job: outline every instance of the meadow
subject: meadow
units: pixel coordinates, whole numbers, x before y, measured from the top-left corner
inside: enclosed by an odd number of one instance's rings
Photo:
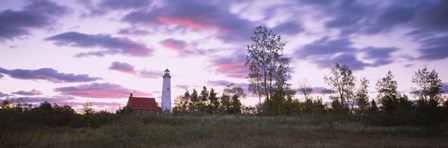
[[[315,115],[305,116],[278,116],[274,117],[264,116],[250,116],[236,115],[214,116],[156,116],[138,117],[129,115],[123,116],[111,123],[95,128],[50,127],[42,126],[36,127],[18,128],[14,130],[3,130],[0,135],[0,147],[448,147],[448,132],[446,124],[427,126],[375,126],[364,123],[355,118],[351,118],[327,115],[323,116]]]

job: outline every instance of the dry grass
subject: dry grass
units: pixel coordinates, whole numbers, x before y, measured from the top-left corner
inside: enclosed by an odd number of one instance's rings
[[[133,117],[125,118],[113,124],[94,129],[50,128],[44,128],[3,133],[0,136],[0,147],[448,147],[448,130],[442,127],[383,127],[369,126],[355,121],[338,119],[329,117],[256,117],[234,116],[211,116],[193,117],[189,116],[175,117],[159,117],[137,118]]]

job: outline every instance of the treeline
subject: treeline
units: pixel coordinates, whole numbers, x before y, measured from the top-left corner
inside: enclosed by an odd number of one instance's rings
[[[200,93],[195,89],[190,93],[187,89],[184,95],[176,99],[175,106],[173,109],[173,113],[176,115],[197,114],[199,115],[208,114],[240,114],[244,111],[248,112],[248,109],[250,112],[250,108],[243,108],[239,98],[245,97],[245,94],[242,88],[231,83],[232,84],[223,84],[225,87],[224,92],[220,97],[215,91],[212,87],[209,91],[205,86],[204,86]]]
[[[337,63],[331,70],[331,74],[324,77],[325,82],[334,90],[336,95],[332,96],[333,100],[330,107],[323,105],[321,99],[311,99],[308,94],[312,91],[311,87],[305,85],[304,87],[296,89],[306,97],[304,102],[293,99],[295,91],[287,81],[290,79],[289,59],[283,53],[286,42],[281,41],[281,36],[264,26],[259,26],[254,29],[254,32],[251,38],[252,42],[247,47],[248,56],[247,54],[246,65],[249,70],[248,79],[250,83],[249,90],[260,99],[260,103],[257,109],[257,113],[261,115],[289,115],[309,113],[316,114],[323,114],[328,113],[341,115],[358,118],[373,124],[390,125],[401,125],[405,124],[426,125],[448,121],[448,100],[442,96],[442,82],[435,70],[430,70],[426,67],[417,71],[411,80],[417,87],[412,91],[412,95],[416,96],[417,100],[409,100],[407,95],[397,92],[397,83],[394,79],[393,73],[389,71],[385,77],[377,81],[376,88],[378,95],[374,99],[370,99],[368,95],[369,81],[365,76],[357,81],[350,68],[346,65],[341,65]]]
[[[118,110],[116,114],[104,111],[94,111],[89,103],[84,104],[83,113],[78,113],[71,107],[67,105],[61,106],[57,105],[53,105],[47,102],[43,102],[37,107],[32,108],[24,106],[21,103],[11,102],[7,100],[4,100],[1,105],[0,114],[0,131],[17,130],[26,130],[32,128],[38,128],[43,126],[52,127],[64,127],[81,128],[86,127],[91,128],[95,128],[99,127],[103,125],[112,123],[118,119],[122,113],[124,109]]]

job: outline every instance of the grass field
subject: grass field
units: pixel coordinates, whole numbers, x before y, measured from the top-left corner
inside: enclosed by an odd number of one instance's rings
[[[0,133],[0,147],[448,147],[448,133],[447,126],[415,127],[400,126],[396,127],[383,127],[371,126],[349,119],[340,119],[335,117],[323,116],[281,117],[259,117],[237,116],[176,116],[166,117],[161,116],[157,117],[147,117],[143,118],[127,117],[121,119],[112,124],[103,126],[95,129],[89,128],[72,128],[68,127],[58,128],[51,128],[47,127],[15,130]]]

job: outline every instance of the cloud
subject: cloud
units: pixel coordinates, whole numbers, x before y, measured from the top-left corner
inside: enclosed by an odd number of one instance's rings
[[[37,90],[33,89],[29,91],[20,91],[14,92],[11,94],[22,95],[27,96],[31,96],[42,95],[42,92],[41,92]]]
[[[127,63],[125,63],[114,61],[116,62],[113,62],[109,68],[111,70],[113,70],[125,73],[134,74],[136,73],[136,71],[133,66]]]
[[[98,5],[99,8],[107,9],[112,10],[126,10],[130,9],[143,8],[147,7],[151,4],[151,0],[124,0],[126,1],[120,0],[102,0]]]
[[[230,81],[222,80],[209,80],[205,83],[208,85],[216,87],[217,86],[224,86],[226,84],[230,84],[231,82]]]
[[[418,51],[420,54],[420,55],[419,59],[430,61],[435,60],[439,60],[444,59],[448,57],[448,34],[447,36],[437,37],[425,39],[419,42],[424,46],[420,48],[419,47]]]
[[[171,38],[167,39],[166,39],[161,42],[161,45],[167,48],[172,49],[176,51],[183,51],[186,47],[186,42],[182,41],[183,40],[178,40]]]
[[[336,62],[342,64],[344,64],[350,67],[351,70],[362,70],[366,67],[371,65],[369,64],[364,62],[357,59],[357,57],[353,54],[349,53],[345,53],[336,56],[330,59],[322,60],[324,59],[313,60],[313,62],[319,65],[319,67],[325,68],[329,68],[333,67]]]
[[[111,70],[118,71],[124,73],[131,74],[144,78],[152,79],[156,78],[160,78],[163,75],[161,71],[143,70],[136,70],[133,65],[127,63],[115,61],[116,62],[113,62],[109,68]]]
[[[348,65],[353,70],[362,70],[367,67],[376,67],[385,65],[389,64],[393,62],[393,58],[392,54],[400,49],[396,48],[390,47],[369,47],[358,49],[352,47],[352,41],[346,38],[331,39],[324,37],[309,44],[304,45],[300,49],[295,51],[294,56],[300,59],[308,60],[316,64],[320,67],[325,68],[332,68],[335,62]],[[358,57],[357,58],[357,54],[363,54],[365,55],[363,59]],[[363,61],[368,60],[372,61],[371,63]]]
[[[146,57],[152,55],[153,49],[148,48],[143,44],[135,42],[126,38],[121,38],[111,37],[110,35],[100,34],[93,35],[75,32],[66,32],[46,38],[45,40],[52,41],[57,45],[62,46],[69,46],[85,48],[96,48],[96,47],[105,49],[106,50],[83,53],[78,54],[77,57],[88,56],[103,56],[109,54],[120,54],[124,55],[142,57]]]
[[[125,35],[132,35],[137,36],[148,35],[150,32],[146,30],[134,28],[134,27],[132,28],[124,28],[119,30],[118,34]]]
[[[187,1],[181,0],[174,0],[172,1],[164,1],[160,6],[149,9],[143,9],[131,12],[122,18],[123,21],[133,25],[138,24],[148,26],[157,27],[165,25],[174,25],[180,27],[192,29],[198,31],[216,31],[216,36],[225,41],[231,41],[236,42],[247,41],[250,37],[251,30],[253,26],[249,21],[241,18],[237,15],[229,12],[229,7],[224,3],[219,3],[207,1],[207,2],[196,0],[191,0]]]
[[[182,89],[188,90],[187,89],[190,87],[188,85],[176,85],[175,87]]]
[[[317,17],[328,18],[324,25],[328,28],[340,30],[341,35],[359,34],[363,34],[367,35],[388,32],[392,30],[398,26],[402,27],[406,27],[419,30],[421,29],[435,31],[447,31],[448,27],[448,21],[445,19],[448,14],[448,2],[441,0],[432,0],[428,1],[414,0],[378,1],[358,1],[354,0],[340,1],[336,1],[320,0],[316,1],[304,0],[298,0],[299,4],[312,6],[320,15]]]
[[[351,52],[355,51],[355,49],[351,47],[352,43],[349,39],[343,38],[333,39],[329,39],[328,37],[324,37],[322,38],[317,40],[309,44],[305,45],[300,49],[295,51],[295,56],[301,58],[307,58],[313,56],[327,56],[345,52]]]
[[[393,62],[393,60],[392,53],[397,51],[400,49],[396,48],[383,48],[371,47],[367,47],[360,50],[364,51],[366,56],[364,57],[367,59],[374,60],[374,62],[371,66],[375,67],[389,64]]]
[[[39,104],[45,102],[45,101],[52,104],[69,105],[75,100],[73,97],[60,96],[46,97],[32,97],[26,96],[28,97],[9,97],[4,100],[8,100],[14,103],[14,102],[19,103],[35,104]]]
[[[274,31],[281,34],[290,35],[294,35],[303,31],[304,29],[301,23],[300,23],[296,21],[292,21],[284,23],[278,25],[273,28],[273,32]]]
[[[47,28],[55,24],[58,17],[68,13],[69,9],[65,7],[49,1],[41,0],[37,0],[33,1],[29,1],[26,6],[25,6],[19,11],[8,9],[0,12],[0,41],[9,39],[11,40],[21,36],[28,35],[34,29],[42,29]]]
[[[128,89],[116,84],[106,83],[92,83],[90,84],[80,85],[76,86],[66,87],[60,87],[55,89],[55,91],[60,93],[63,95],[76,96],[80,97],[93,98],[127,98],[131,92],[137,96],[149,96],[152,94],[141,92],[136,90]]]
[[[0,92],[0,97],[6,97],[10,95]]]
[[[71,74],[61,73],[56,70],[49,68],[43,68],[34,70],[18,69],[9,70],[0,67],[0,73],[2,73],[8,75],[13,78],[19,79],[30,80],[44,80],[57,83],[61,83],[80,82],[89,82],[99,80],[102,78],[94,77],[90,77],[89,75],[83,74]]]
[[[140,77],[152,79],[159,78],[163,75],[162,72],[158,71],[151,71],[145,70],[141,70],[139,73],[139,75]]]
[[[228,77],[237,78],[245,78],[247,77],[249,72],[248,69],[245,64],[246,60],[246,55],[242,54],[236,54],[232,55],[223,57],[218,57],[214,58],[211,62],[210,68],[214,69],[215,73],[222,74]]]

